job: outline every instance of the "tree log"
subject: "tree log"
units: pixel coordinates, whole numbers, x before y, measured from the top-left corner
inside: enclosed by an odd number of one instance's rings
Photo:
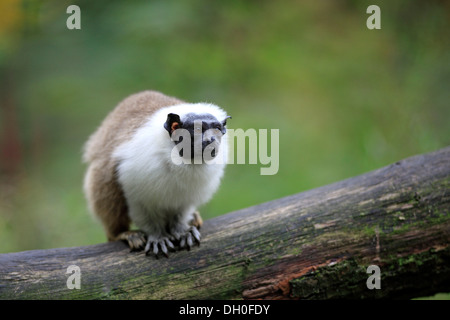
[[[28,251],[0,255],[0,299],[319,299],[342,298],[409,298],[450,291],[450,146],[436,152],[415,156],[380,169],[336,183],[217,217],[206,221],[202,230],[202,245],[189,251],[172,252],[168,259],[146,256],[141,252],[130,252],[124,243],[116,242],[80,247]],[[68,289],[67,282],[70,275],[65,273],[71,264],[80,267],[80,289]],[[371,275],[367,269],[371,264],[380,267],[380,289],[369,289],[367,283]]]

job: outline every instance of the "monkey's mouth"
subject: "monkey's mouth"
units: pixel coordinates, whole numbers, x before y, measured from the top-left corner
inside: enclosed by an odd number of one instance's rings
[[[219,151],[219,149],[220,143],[216,140],[211,141],[213,142],[204,142],[202,146],[202,148],[203,160],[207,160],[206,161],[214,159],[217,155]]]

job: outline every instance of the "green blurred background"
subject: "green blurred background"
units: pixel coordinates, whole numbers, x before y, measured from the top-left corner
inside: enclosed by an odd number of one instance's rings
[[[146,89],[153,89],[191,102],[208,101],[222,106],[234,118],[228,122],[230,128],[271,128],[280,130],[280,165],[278,175],[260,176],[260,165],[229,165],[219,192],[210,203],[201,209],[202,215],[207,218],[324,185],[372,170],[410,156],[435,150],[450,144],[450,125],[449,91],[450,77],[449,35],[450,7],[448,1],[413,1],[409,0],[373,1],[215,1],[205,0],[183,1],[37,1],[1,0],[0,9],[0,253],[47,248],[88,245],[106,241],[101,225],[90,216],[81,190],[85,167],[81,160],[82,145],[110,110],[127,95]],[[72,3],[81,7],[81,30],[68,30],[66,9]],[[372,3],[381,7],[381,30],[368,30],[366,9]]]

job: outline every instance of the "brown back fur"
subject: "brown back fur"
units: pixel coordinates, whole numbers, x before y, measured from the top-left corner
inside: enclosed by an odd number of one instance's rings
[[[166,96],[158,92],[152,91],[145,91],[130,96],[122,101],[104,120],[101,125],[86,143],[83,156],[83,160],[89,164],[85,179],[84,190],[90,208],[100,219],[103,224],[109,241],[115,240],[119,234],[129,229],[130,220],[128,216],[127,204],[116,174],[117,163],[111,156],[117,146],[131,139],[135,131],[144,124],[153,113],[160,108],[183,103],[184,102],[175,98]]]

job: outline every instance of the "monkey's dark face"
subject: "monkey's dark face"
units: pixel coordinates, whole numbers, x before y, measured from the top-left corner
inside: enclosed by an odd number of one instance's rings
[[[185,153],[190,153],[190,157],[192,159],[199,157],[202,159],[214,158],[218,153],[222,137],[226,132],[226,120],[231,117],[228,117],[220,121],[212,115],[207,113],[203,114],[188,113],[183,117],[182,121],[177,114],[170,113],[164,125],[165,129],[169,132],[170,136],[176,145],[180,146],[179,152],[181,157],[189,156],[189,155]],[[186,150],[189,143],[190,147],[190,150]],[[190,141],[183,141],[187,138],[190,138]],[[183,142],[182,146],[179,145]]]

